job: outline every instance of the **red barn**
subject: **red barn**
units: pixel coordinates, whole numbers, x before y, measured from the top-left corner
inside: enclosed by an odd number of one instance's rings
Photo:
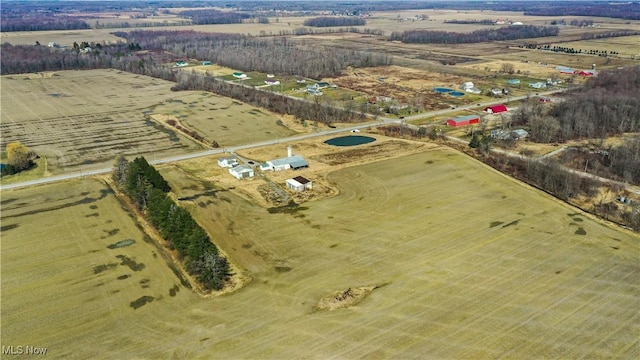
[[[446,122],[448,126],[458,127],[476,123],[479,123],[479,117],[475,115],[468,115],[466,116],[462,116],[454,118],[448,119]]]
[[[497,105],[489,106],[484,109],[486,112],[495,114],[498,113],[506,112],[508,111],[507,107],[503,104],[499,104]]]

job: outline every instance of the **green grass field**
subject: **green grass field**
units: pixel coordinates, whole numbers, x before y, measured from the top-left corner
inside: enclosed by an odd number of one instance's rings
[[[638,297],[640,245],[637,234],[611,228],[537,190],[524,186],[453,150],[437,149],[428,152],[340,170],[328,176],[341,189],[338,197],[306,203],[295,211],[272,214],[228,190],[209,191],[213,186],[170,165],[161,169],[178,194],[220,247],[253,279],[242,290],[221,297],[202,298],[183,288],[157,252],[100,182],[89,180],[2,192],[2,345],[30,343],[48,348],[52,357],[281,359],[286,358],[636,358],[640,355]],[[333,311],[319,311],[314,308],[322,298],[337,291],[366,286],[378,287],[357,306]],[[120,264],[119,254],[146,265],[139,273]],[[115,250],[106,247],[128,237],[137,241],[135,245]],[[129,304],[145,295],[155,300],[135,310]],[[168,290],[177,284],[180,291],[171,297]],[[108,269],[96,274],[95,267],[105,264]]]

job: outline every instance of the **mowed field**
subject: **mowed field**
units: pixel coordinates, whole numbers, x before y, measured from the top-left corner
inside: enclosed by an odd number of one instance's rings
[[[271,213],[226,189],[211,190],[213,185],[170,166],[161,169],[186,207],[190,208],[220,246],[253,280],[233,294],[203,299],[186,290],[158,256],[100,182],[87,179],[69,183],[3,192],[2,224],[2,252],[2,345],[30,343],[50,348],[48,354],[55,357],[166,358],[455,358],[638,358],[640,354],[640,314],[639,310],[640,244],[637,234],[611,228],[544,194],[516,182],[455,151],[441,148],[418,154],[343,169],[328,175],[341,191],[337,197],[302,204],[295,212]],[[365,286],[377,287],[357,306],[331,311],[316,310],[319,301],[333,292]],[[95,275],[93,268],[103,264],[120,263],[119,254],[146,265],[139,273],[119,264]],[[137,244],[116,250],[105,247],[126,238],[135,239]],[[129,303],[145,295],[155,300],[134,310]],[[169,289],[178,284],[179,293],[170,297]]]

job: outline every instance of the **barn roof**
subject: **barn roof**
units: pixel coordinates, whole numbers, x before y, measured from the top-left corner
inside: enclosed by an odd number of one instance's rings
[[[299,155],[294,155],[294,156],[282,158],[271,160],[268,162],[273,166],[277,166],[281,165],[290,164],[294,168],[294,164],[298,165],[302,164],[302,166],[308,166],[308,163]],[[297,166],[295,167],[299,167],[301,166]]]
[[[480,118],[476,115],[468,115],[464,116],[461,116],[449,119],[455,122],[460,122],[469,121],[474,119],[478,119]]]
[[[504,112],[508,111],[507,107],[503,104],[499,104],[495,105],[489,106],[484,110],[491,109],[493,113],[499,112]]]
[[[297,176],[292,179],[295,180],[301,184],[303,185],[311,182],[311,181],[301,176]]]
[[[243,173],[254,171],[252,170],[254,169],[247,165],[239,165],[232,168],[231,169],[233,172],[238,174]]]

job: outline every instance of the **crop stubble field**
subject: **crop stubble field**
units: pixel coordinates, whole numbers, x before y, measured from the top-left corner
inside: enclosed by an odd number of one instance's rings
[[[173,83],[144,76],[129,74],[113,70],[89,70],[3,76],[1,91],[1,132],[0,147],[4,148],[7,143],[18,140],[47,159],[47,170],[53,174],[89,166],[102,167],[110,165],[118,154],[133,156],[143,155],[150,159],[177,155],[200,149],[200,146],[166,123],[166,119],[176,119],[187,128],[197,131],[208,140],[215,140],[224,145],[264,140],[289,135],[293,132],[277,124],[278,118],[270,113],[231,99],[195,91],[171,92]]]
[[[562,358],[599,357],[637,358],[640,354],[640,316],[637,310],[640,247],[637,235],[608,227],[538,191],[525,187],[454,151],[445,148],[345,169],[328,174],[341,191],[337,197],[302,204],[296,212],[272,214],[230,191],[207,192],[211,185],[169,166],[161,170],[187,205],[216,241],[254,280],[237,292],[212,299],[203,299],[183,288],[155,251],[99,181],[89,179],[3,193],[2,225],[13,227],[3,231],[2,272],[2,314],[3,344],[29,341],[48,348],[53,357],[97,357],[256,358],[360,358],[417,358],[541,357]],[[377,286],[358,306],[332,311],[316,310],[319,300],[336,291],[365,286]],[[101,264],[119,263],[118,253],[146,266],[140,273],[118,264],[96,275],[92,269]],[[137,244],[117,250],[105,248],[123,238],[134,238]],[[134,310],[129,303],[145,295],[155,300]],[[171,297],[168,290],[178,284],[179,293]],[[125,273],[133,276],[118,281]]]

